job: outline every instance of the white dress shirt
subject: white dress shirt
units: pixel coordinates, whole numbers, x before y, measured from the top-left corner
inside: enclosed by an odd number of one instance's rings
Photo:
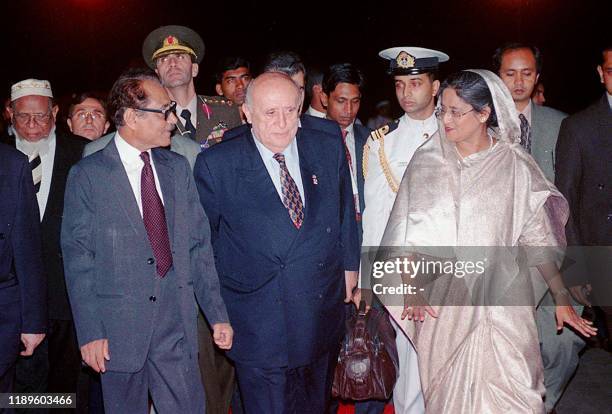
[[[309,115],[314,116],[320,118],[325,118],[327,113],[319,111],[311,106],[309,106],[305,113]]]
[[[612,109],[612,95],[609,93],[607,93],[607,97],[610,108]]]
[[[144,162],[140,157],[141,151],[126,142],[117,131],[115,135],[115,144],[118,150],[120,158],[127,175],[140,212],[142,216],[141,179],[142,168],[144,167]],[[156,188],[162,202],[164,204],[164,200],[156,170],[154,160],[150,149],[148,151],[154,175]]]
[[[16,145],[17,149],[28,156],[29,161],[33,160],[36,154],[40,155],[42,170],[42,176],[39,190],[37,194],[37,198],[39,209],[41,222],[42,222],[49,196],[52,178],[56,145],[55,127],[53,127],[50,132],[47,138],[35,142],[31,142],[21,138],[15,129]]]
[[[197,95],[195,95],[191,101],[190,101],[186,107],[182,107],[177,103],[176,110],[176,114],[178,118],[184,126],[186,124],[186,120],[181,116],[182,110],[186,109],[190,111],[191,116],[190,116],[192,124],[197,128]]]
[[[252,129],[252,132],[256,146],[273,183],[282,202],[282,189],[280,177],[280,163],[273,158],[275,153],[271,151],[260,142],[255,135],[255,133]],[[285,163],[291,176],[298,188],[303,205],[305,206],[305,198],[299,162],[299,157],[297,145],[295,137],[290,144],[286,147],[282,153],[285,157]]]

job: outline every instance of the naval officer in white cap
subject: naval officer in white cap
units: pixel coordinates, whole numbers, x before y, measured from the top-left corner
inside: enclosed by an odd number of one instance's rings
[[[417,47],[395,47],[380,51],[379,56],[390,61],[388,73],[393,76],[397,100],[404,111],[404,116],[372,132],[364,148],[363,162],[365,207],[362,218],[363,230],[363,245],[365,249],[379,246],[404,172],[416,149],[437,131],[438,125],[434,112],[435,103],[434,99],[441,83],[436,79],[439,63],[449,60],[448,55],[438,51]],[[418,364],[416,352],[404,333],[396,327],[397,333],[396,340],[400,364],[399,375],[393,394],[394,407],[397,414],[423,414],[425,410],[418,369]]]

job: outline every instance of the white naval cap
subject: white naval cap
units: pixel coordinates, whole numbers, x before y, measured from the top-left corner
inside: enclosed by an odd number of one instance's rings
[[[43,96],[53,98],[51,86],[49,81],[45,80],[31,79],[27,79],[14,84],[11,87],[11,101],[14,101],[22,97],[27,96],[35,95],[39,96]]]
[[[449,60],[449,56],[441,51],[418,47],[392,47],[379,52],[379,56],[390,61],[388,73],[392,75],[412,75],[436,71],[440,62],[444,62]]]

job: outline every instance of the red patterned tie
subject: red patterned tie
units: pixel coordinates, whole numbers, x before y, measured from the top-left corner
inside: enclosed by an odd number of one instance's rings
[[[171,252],[167,226],[163,204],[157,191],[155,183],[155,179],[148,152],[142,152],[140,156],[144,163],[141,175],[141,194],[144,225],[156,260],[156,264],[157,272],[160,277],[164,277],[172,265],[173,261]]]
[[[285,157],[282,153],[277,153],[273,156],[280,166],[280,173],[282,196],[282,201],[289,213],[291,219],[297,230],[301,227],[304,217],[303,206],[298,187],[289,172],[285,163]]]

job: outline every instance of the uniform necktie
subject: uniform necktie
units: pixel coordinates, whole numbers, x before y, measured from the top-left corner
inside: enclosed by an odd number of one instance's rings
[[[33,182],[36,192],[38,193],[40,188],[42,177],[42,167],[40,155],[36,151],[30,158],[29,164],[32,171]]]
[[[353,190],[354,203],[355,207],[356,215],[356,220],[361,222],[361,215],[360,211],[358,190],[355,182],[356,178],[354,176],[351,154],[347,144],[346,139],[348,132],[347,130],[341,130],[345,152],[345,154],[351,175],[351,182]]]
[[[189,132],[191,136],[192,140],[196,138],[196,129],[193,124],[191,120],[191,112],[187,109],[183,109],[181,112],[181,117],[185,120],[184,124],[186,128]]]
[[[523,114],[519,114],[521,134],[521,138],[520,143],[523,148],[529,153],[531,153],[531,129],[529,123],[527,119]]]
[[[282,196],[282,201],[288,212],[293,223],[298,230],[301,226],[304,218],[303,205],[298,187],[289,172],[285,163],[285,157],[282,153],[277,153],[272,157],[279,163],[280,169],[281,188]]]
[[[156,260],[157,273],[163,278],[172,265],[172,257],[164,208],[160,197],[157,191],[155,183],[155,179],[148,152],[142,152],[140,156],[144,163],[141,175],[141,195],[144,225]]]

